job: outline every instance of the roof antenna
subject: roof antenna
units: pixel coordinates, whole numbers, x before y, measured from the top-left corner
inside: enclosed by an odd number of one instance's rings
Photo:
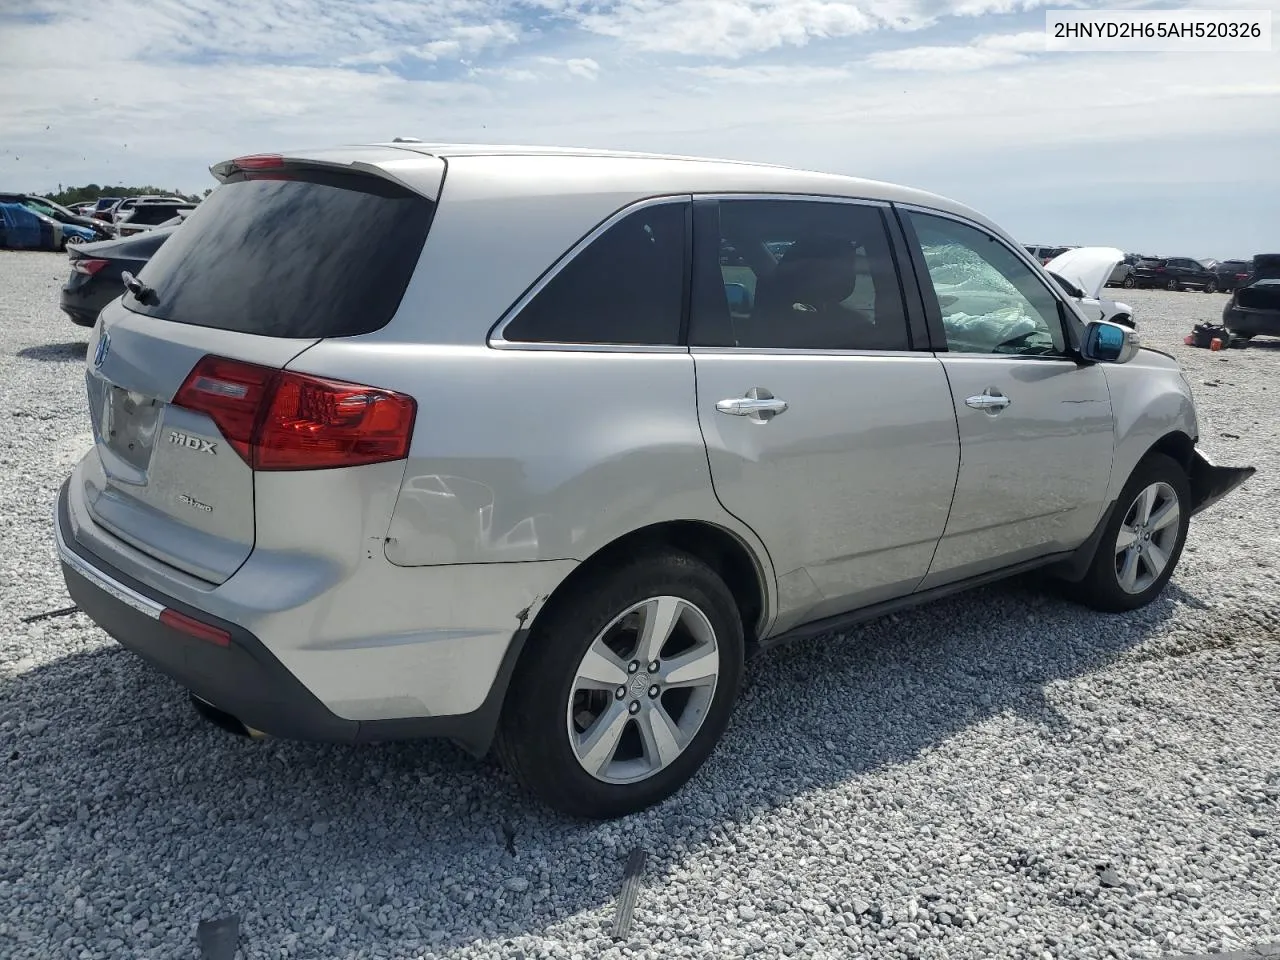
[[[392,142],[397,143],[405,142],[410,143],[419,143],[423,142],[421,139],[413,137],[404,137],[396,136]]]

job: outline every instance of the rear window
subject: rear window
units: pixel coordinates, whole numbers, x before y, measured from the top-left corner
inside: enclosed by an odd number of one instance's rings
[[[174,205],[138,205],[134,210],[128,222],[144,225],[157,225],[175,217],[179,211],[192,208]]]
[[[153,290],[144,303],[129,295],[122,301],[128,309],[169,321],[287,339],[356,336],[383,328],[396,311],[419,258],[436,207],[433,202],[383,178],[345,173],[291,170],[285,174],[238,176],[214,190],[172,235],[138,275]]]

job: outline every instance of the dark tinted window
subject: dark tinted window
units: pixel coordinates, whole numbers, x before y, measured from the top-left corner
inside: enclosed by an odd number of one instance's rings
[[[902,294],[880,209],[860,204],[790,200],[732,200],[698,210],[695,291],[690,340],[695,345],[834,350],[909,350]],[[730,246],[738,253],[737,259],[715,258],[713,251]]]
[[[1238,272],[1249,270],[1250,264],[1248,261],[1234,260],[1221,262],[1217,267],[1221,270],[1226,270]]]
[[[431,201],[388,181],[372,176],[292,171],[285,178],[241,178],[218,187],[169,238],[139,275],[155,291],[145,304],[128,295],[123,302],[129,309],[172,321],[269,336],[310,338],[358,335],[382,328],[394,314],[416,265],[435,209]]]
[[[687,203],[666,203],[640,209],[624,217],[569,261],[504,329],[503,336],[507,341],[600,344],[636,344],[673,345],[679,342],[684,299],[685,247]]]
[[[145,225],[157,225],[178,215],[179,210],[191,209],[190,207],[165,205],[140,205],[135,208],[128,222]]]

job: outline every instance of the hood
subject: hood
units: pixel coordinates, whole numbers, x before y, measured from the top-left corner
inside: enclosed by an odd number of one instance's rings
[[[1117,264],[1124,259],[1125,253],[1118,248],[1096,247],[1082,247],[1064,252],[1045,265],[1045,270],[1065,278],[1081,289],[1086,297],[1099,300],[1103,288]]]
[[[1253,257],[1253,279],[1273,279],[1280,278],[1280,254],[1258,254]]]

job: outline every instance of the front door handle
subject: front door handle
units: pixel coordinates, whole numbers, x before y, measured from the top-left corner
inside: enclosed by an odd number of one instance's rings
[[[786,411],[789,405],[786,401],[776,398],[765,388],[751,388],[743,397],[725,398],[716,403],[717,412],[729,415],[749,417],[757,422],[765,422]]]
[[[970,397],[965,400],[966,405],[972,408],[980,410],[992,415],[997,414],[1006,408],[1011,404],[1011,400],[995,388],[989,388],[982,394]]]

